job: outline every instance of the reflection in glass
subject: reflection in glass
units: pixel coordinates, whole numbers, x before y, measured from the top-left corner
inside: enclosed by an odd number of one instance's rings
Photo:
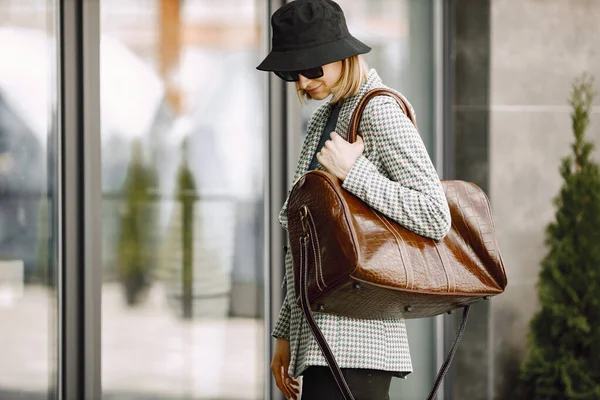
[[[263,146],[265,134],[262,76],[254,69],[259,61],[261,27],[256,19],[265,6],[252,0],[187,0],[123,1],[101,0],[101,103],[103,219],[102,368],[104,399],[171,399],[182,398],[239,399],[263,399],[265,333],[263,327]]]
[[[56,308],[57,295],[55,289],[55,197],[56,181],[52,170],[56,161],[53,157],[55,124],[53,111],[57,102],[56,81],[55,25],[55,1],[20,0],[16,1],[0,1],[0,325],[0,398],[50,398],[54,387],[56,364]]]

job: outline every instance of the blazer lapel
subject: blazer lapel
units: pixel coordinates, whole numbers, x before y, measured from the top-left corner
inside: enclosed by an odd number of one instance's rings
[[[351,117],[354,110],[358,104],[359,96],[354,96],[347,99],[342,106],[336,126],[335,130],[337,134],[341,136],[344,140],[348,140],[348,130]]]
[[[361,87],[357,95],[347,98],[342,106],[336,126],[336,131],[340,136],[346,140],[348,140],[348,131],[352,115],[358,104],[362,98],[371,88],[375,87],[377,83],[380,79],[373,68],[371,69],[368,74],[366,82]]]

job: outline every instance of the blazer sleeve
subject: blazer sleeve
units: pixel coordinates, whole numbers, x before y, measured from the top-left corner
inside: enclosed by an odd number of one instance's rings
[[[287,197],[280,211],[278,216],[278,220],[281,226],[287,231],[288,229],[288,224],[287,207],[289,196],[289,191],[288,194],[288,199]]]
[[[382,174],[375,165],[363,155],[356,160],[343,183],[343,187],[380,212],[410,230],[420,235],[440,241],[449,231],[451,226],[451,217],[447,201],[440,180],[422,140],[414,125],[392,98],[385,96],[381,96],[370,101],[364,111],[361,125],[366,144],[373,146],[387,175]]]

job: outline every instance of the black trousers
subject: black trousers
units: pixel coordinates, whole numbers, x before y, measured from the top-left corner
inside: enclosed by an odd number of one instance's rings
[[[342,369],[343,374],[353,395],[356,400],[389,400],[389,390],[393,372],[376,370],[362,369]],[[302,400],[344,400],[331,372],[328,367],[313,366],[306,369],[303,374],[302,387]]]

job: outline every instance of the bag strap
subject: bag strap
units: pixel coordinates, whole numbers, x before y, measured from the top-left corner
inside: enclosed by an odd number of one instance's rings
[[[333,353],[320,329],[313,318],[308,295],[308,244],[311,240],[310,230],[306,230],[300,239],[300,303],[303,313],[311,331],[325,358],[337,385],[345,400],[354,400],[353,396]],[[394,98],[416,127],[416,121],[409,105],[399,94],[389,89],[381,88],[372,90],[365,94],[352,114],[348,138],[349,143],[355,142],[362,113],[368,102],[371,98],[380,95],[387,95]],[[454,357],[459,343],[465,329],[470,309],[470,305],[464,307],[459,327],[452,345],[438,373],[435,381],[427,400],[433,400],[445,376]]]
[[[336,383],[345,400],[354,400],[353,396],[338,364],[323,334],[313,318],[310,308],[308,293],[308,270],[307,266],[308,254],[308,243],[311,242],[308,230],[300,239],[300,304],[307,322],[327,362]]]
[[[427,399],[428,400],[433,400],[440,385],[443,380],[452,361],[456,352],[458,345],[466,327],[469,312],[471,305],[466,305],[468,306],[464,306],[460,324],[456,334],[455,338],[451,347],[442,365],[439,370],[433,387]]]
[[[418,129],[416,119],[411,108],[405,99],[395,91],[385,88],[377,88],[369,91],[362,97],[355,109],[351,117],[348,134],[348,143],[355,143],[359,125],[364,110],[370,100],[374,97],[381,95],[386,95],[395,99],[401,108],[404,114],[407,115],[416,128]]]

